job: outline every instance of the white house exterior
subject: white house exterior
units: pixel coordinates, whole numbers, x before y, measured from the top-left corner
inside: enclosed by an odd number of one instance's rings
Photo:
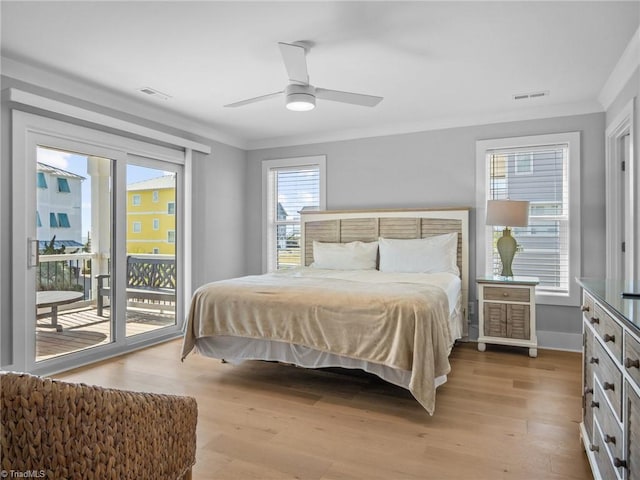
[[[55,247],[65,246],[68,254],[76,249],[82,247],[82,196],[81,185],[85,177],[39,162],[37,166],[37,235],[41,250],[55,235]]]

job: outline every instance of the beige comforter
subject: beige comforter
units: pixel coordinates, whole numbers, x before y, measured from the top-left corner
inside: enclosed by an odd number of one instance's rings
[[[198,338],[219,335],[227,335],[288,342],[331,353],[376,363],[411,372],[409,390],[427,411],[432,415],[435,407],[435,378],[450,372],[448,356],[452,342],[448,321],[449,312],[447,296],[442,289],[434,286],[405,283],[377,284],[324,278],[294,277],[275,273],[214,282],[203,286],[196,291],[192,299],[183,343],[182,360],[192,351]]]

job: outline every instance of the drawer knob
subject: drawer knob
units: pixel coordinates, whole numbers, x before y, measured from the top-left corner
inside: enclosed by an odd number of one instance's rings
[[[599,446],[592,444],[589,446],[589,450],[593,452],[599,452]]]
[[[599,359],[595,357],[591,357],[590,362],[592,364],[599,364]]]
[[[600,322],[599,318],[594,316],[593,315],[590,319],[590,323],[593,324],[599,324]]]
[[[613,462],[615,467],[618,468],[627,468],[627,462],[624,460],[615,457]]]
[[[604,439],[605,443],[609,443],[616,444],[616,438],[613,436],[606,434]]]
[[[630,368],[639,368],[640,370],[640,359],[637,359],[633,360],[630,358],[626,358],[624,362],[625,367],[629,369]]]
[[[588,312],[590,311],[590,307],[587,305],[582,305],[581,307],[581,311],[584,312]]]
[[[509,295],[508,292],[503,292],[503,296],[506,297],[510,296]]]
[[[591,403],[591,407],[594,408],[599,408],[599,402],[593,401]]]
[[[604,390],[609,390],[614,391],[615,389],[615,384],[607,382],[604,382],[603,387]]]
[[[615,335],[613,335],[605,334],[603,337],[604,342],[611,342],[615,343]]]
[[[593,389],[594,388],[586,386],[584,390],[584,395],[593,394]]]

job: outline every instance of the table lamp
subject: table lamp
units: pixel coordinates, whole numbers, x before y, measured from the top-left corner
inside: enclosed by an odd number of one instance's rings
[[[504,226],[503,236],[498,239],[497,243],[497,247],[502,263],[502,271],[501,275],[507,277],[512,277],[513,273],[511,268],[514,256],[518,245],[514,237],[512,237],[510,227],[523,227],[528,226],[529,201],[505,200],[488,200],[487,205],[487,209],[486,224],[494,226]]]

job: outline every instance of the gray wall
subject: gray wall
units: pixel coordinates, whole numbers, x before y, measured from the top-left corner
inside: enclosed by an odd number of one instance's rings
[[[245,237],[244,229],[246,161],[246,151],[163,125],[161,117],[155,117],[157,121],[137,117],[74,98],[2,75],[0,85],[2,89],[13,87],[86,108],[199,142],[211,146],[213,152],[209,155],[194,152],[193,173],[193,184],[191,193],[194,209],[192,251],[193,262],[192,283],[194,289],[204,282],[243,275],[246,271],[244,246],[236,240]],[[11,250],[11,216],[12,212],[10,132],[10,109],[4,101],[0,110],[1,117],[0,204],[0,223],[6,227],[0,230],[0,318],[0,364],[6,365],[11,362]],[[39,112],[63,120],[60,116]]]
[[[605,220],[604,191],[604,113],[583,115],[477,126],[337,142],[258,150],[248,152],[246,218],[246,248],[248,273],[260,273],[262,268],[261,247],[262,243],[261,200],[261,160],[323,154],[327,155],[327,209],[392,208],[446,206],[475,206],[475,149],[477,140],[485,139],[576,131],[582,132],[582,162],[581,169],[582,209],[582,276],[604,276]],[[580,316],[578,307],[563,307],[539,305],[537,315],[539,330],[577,334],[581,332]],[[475,210],[471,211],[470,276],[475,279]],[[471,285],[471,297],[475,301],[475,285]]]

